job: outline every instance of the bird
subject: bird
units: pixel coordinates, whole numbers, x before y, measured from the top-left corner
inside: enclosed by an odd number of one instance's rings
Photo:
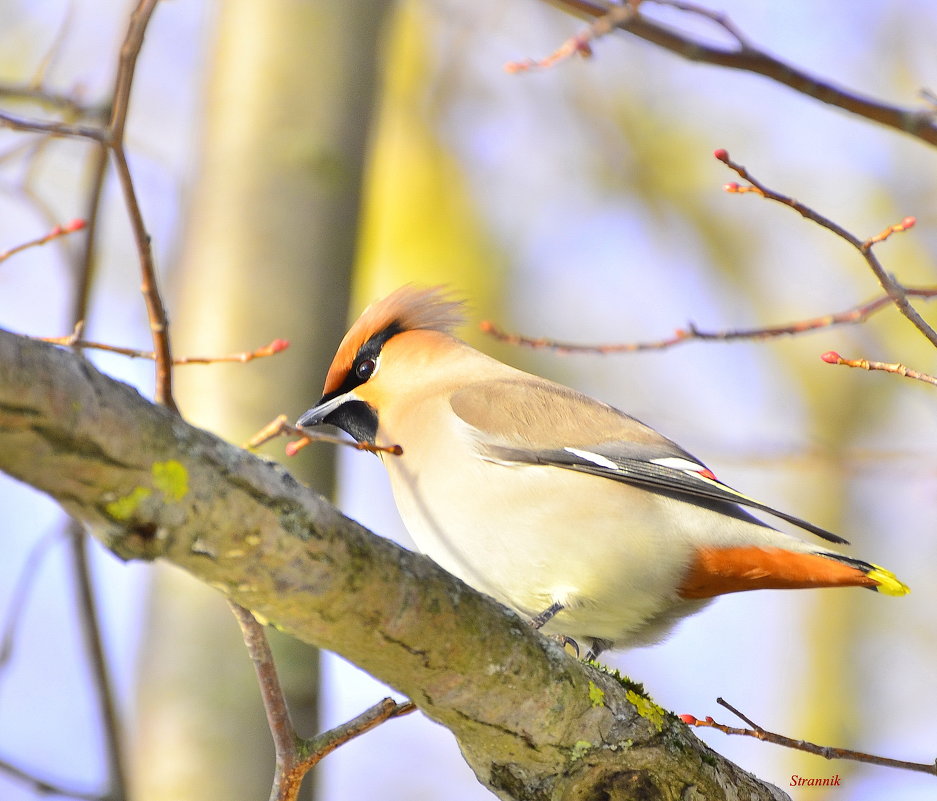
[[[897,597],[910,591],[891,571],[774,528],[754,515],[762,512],[838,546],[849,543],[838,535],[740,493],[718,480],[711,470],[679,445],[623,411],[559,383],[516,369],[473,348],[452,333],[465,319],[465,305],[445,287],[407,285],[367,307],[341,340],[327,373],[320,401],[296,421],[301,430],[328,423],[374,448],[386,468],[398,512],[418,549],[450,573],[522,615],[536,628],[576,647],[588,646],[588,660],[608,649],[650,645],[663,640],[680,620],[699,611],[717,596],[748,590],[857,586]]]

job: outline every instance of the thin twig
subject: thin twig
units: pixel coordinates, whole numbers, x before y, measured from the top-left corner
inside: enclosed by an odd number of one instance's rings
[[[85,217],[87,221],[87,234],[83,240],[83,246],[75,262],[75,288],[73,300],[72,321],[74,327],[88,318],[91,295],[96,274],[97,259],[96,255],[98,224],[100,216],[104,186],[107,174],[108,150],[102,146],[93,148],[89,169],[89,192],[86,200]]]
[[[181,357],[173,359],[173,365],[180,366],[199,364],[203,365],[224,362],[246,363],[259,358],[265,358],[278,354],[289,347],[289,341],[278,338],[268,344],[257,348],[253,350],[213,357]]]
[[[40,341],[80,349],[94,349],[119,354],[129,358],[156,359],[156,354],[152,351],[147,351],[85,340],[80,337],[84,327],[83,321],[79,320],[71,334],[61,337],[36,337]],[[225,362],[245,363],[256,359],[272,356],[285,350],[289,345],[288,340],[276,339],[270,343],[253,350],[219,356],[178,357],[173,359],[172,366],[183,366],[196,364],[203,365]]]
[[[69,523],[72,541],[70,567],[78,587],[80,600],[77,609],[89,656],[90,669],[99,706],[106,751],[109,780],[108,801],[128,798],[128,791],[123,750],[123,740],[109,667],[103,649],[97,605],[87,557],[88,535],[76,521]],[[88,231],[78,263],[77,278],[73,293],[73,313],[76,320],[76,332],[80,331],[87,314],[93,280],[94,253],[98,216],[107,161],[107,150],[97,146],[94,157],[88,205]]]
[[[671,337],[648,341],[627,343],[587,344],[563,342],[543,337],[531,337],[504,331],[490,321],[481,321],[480,326],[481,330],[506,343],[525,347],[550,349],[560,353],[583,353],[608,354],[663,350],[695,340],[728,342],[740,340],[753,340],[766,339],[786,335],[796,335],[828,327],[862,323],[877,312],[893,304],[891,297],[884,295],[844,311],[777,325],[747,329],[701,330],[691,323],[685,328],[677,329]],[[903,289],[908,297],[937,298],[937,287],[920,287]]]
[[[738,45],[741,50],[750,51],[755,49],[747,38],[725,13],[716,11],[691,3],[678,0],[643,0],[647,2],[653,2],[665,6],[671,7],[689,14],[702,17],[714,23],[725,31]]]
[[[69,3],[59,21],[55,35],[45,53],[41,59],[33,76],[32,85],[37,88],[41,87],[45,80],[46,76],[55,62],[61,55],[65,45],[67,36],[72,27],[75,9],[74,4]]]
[[[389,698],[385,698],[349,721],[305,741],[306,748],[311,752],[304,761],[304,768],[308,770],[339,747],[390,719],[404,716],[417,710],[416,705],[411,701],[401,703]]]
[[[592,54],[591,43],[597,39],[607,35],[620,26],[626,26],[638,13],[640,0],[630,0],[622,5],[609,8],[606,13],[598,17],[587,29],[568,39],[546,58],[535,60],[529,59],[507,63],[504,68],[509,73],[525,72],[534,69],[548,69],[576,54],[589,58]]]
[[[126,34],[121,46],[108,123],[103,127],[30,120],[0,111],[0,122],[13,129],[31,131],[54,136],[89,138],[107,147],[111,152],[122,191],[140,261],[141,277],[141,290],[145,303],[156,356],[156,375],[155,400],[176,411],[172,390],[172,358],[167,315],[159,288],[151,243],[138,201],[124,146],[124,139],[135,70],[147,27],[159,0],[140,0],[131,14]]]
[[[393,718],[400,717],[415,711],[416,707],[412,702],[399,703],[390,698],[385,698],[351,720],[312,738],[300,740],[295,760],[289,771],[284,771],[274,784],[270,797],[271,801],[296,801],[303,777],[325,757],[344,744],[362,735]]]
[[[74,519],[71,523],[71,570],[79,590],[78,611],[100,713],[105,744],[109,783],[108,799],[125,799],[128,795],[122,732],[108,663],[103,650],[97,603],[87,557],[88,536]],[[86,209],[87,231],[83,247],[76,260],[72,318],[78,332],[87,318],[95,272],[95,252],[100,209],[107,170],[108,149],[102,144],[93,148],[90,166],[90,183]]]
[[[55,137],[84,138],[108,145],[109,136],[107,131],[97,126],[65,123],[56,121],[43,121],[26,118],[11,114],[5,111],[0,111],[0,124],[13,130],[43,134]]]
[[[857,237],[838,224],[797,200],[774,191],[758,181],[745,167],[733,161],[724,149],[714,151],[715,158],[724,163],[752,186],[755,194],[789,207],[805,218],[827,229],[859,251],[882,287],[902,314],[937,348],[937,331],[927,324],[908,300],[906,290],[888,274],[872,251],[873,246],[894,233],[906,230],[914,225],[914,217],[907,217],[900,223],[888,227],[881,234],[862,240]],[[753,190],[731,183],[724,186],[725,190],[734,193]]]
[[[100,631],[100,618],[87,554],[88,538],[84,530],[76,520],[70,520],[69,527],[72,573],[77,579],[78,608],[83,640],[91,670],[92,681],[105,738],[108,770],[108,798],[114,801],[121,801],[129,796],[120,725],[113,685]]]
[[[294,728],[263,627],[249,610],[230,601],[230,606],[241,628],[246,647],[256,673],[268,722],[275,745],[276,765],[273,785],[270,797],[271,801],[294,801],[297,797],[305,775],[322,759],[345,743],[390,719],[410,713],[417,707],[411,702],[399,704],[388,697],[351,720],[317,736],[307,739],[300,738]]]
[[[888,226],[879,233],[866,239],[863,243],[864,249],[869,249],[874,245],[878,243],[883,242],[889,238],[894,234],[903,232],[916,225],[916,217],[907,216],[899,223],[893,224]]]
[[[696,727],[712,728],[729,735],[747,736],[767,742],[821,756],[829,760],[842,759],[924,773],[937,777],[937,763],[918,763],[878,756],[852,750],[820,745],[802,740],[798,740],[768,731],[754,723],[722,698],[717,698],[717,703],[731,711],[751,727],[747,729],[732,727],[718,723],[708,716],[703,721],[687,714],[678,716],[686,724]]]
[[[281,435],[298,436],[302,439],[287,444],[285,451],[288,456],[293,456],[300,450],[313,442],[322,442],[351,447],[355,449],[375,453],[387,453],[398,456],[403,454],[403,448],[399,445],[379,446],[365,442],[360,442],[330,435],[320,432],[312,432],[305,429],[301,429],[289,423],[286,415],[281,414],[252,436],[243,447],[249,450],[258,448],[267,442]]]
[[[140,255],[143,291],[154,336],[157,366],[157,400],[172,408],[176,408],[171,393],[170,356],[166,317],[157,288],[150,244],[137,201],[123,145],[123,140],[134,70],[147,24],[158,0],[142,0],[132,15],[119,59],[110,118],[105,128],[64,123],[28,120],[0,111],[0,122],[8,127],[56,136],[70,136],[90,139],[110,149],[113,154]],[[87,561],[86,541],[80,528],[72,523],[72,564],[78,587],[80,616],[105,734],[109,775],[108,799],[124,799],[127,793],[120,733],[112,685],[101,641],[96,604]],[[75,309],[82,313],[87,307],[92,253],[90,245],[85,254]],[[4,257],[85,226],[83,221],[77,221],[44,237],[14,249]],[[104,167],[102,163],[95,170],[91,203],[96,218]]]
[[[862,359],[853,360],[844,358],[834,351],[829,351],[821,355],[822,360],[828,363],[863,369],[869,371],[882,371],[897,374],[909,378],[922,381],[937,386],[937,377],[910,368],[900,363],[887,363]]]
[[[75,219],[63,226],[57,225],[50,232],[39,237],[20,244],[0,253],[0,263],[21,252],[30,248],[42,246],[54,240],[81,230],[85,228],[86,224],[85,220],[79,219]]]
[[[143,44],[145,32],[152,14],[159,0],[141,0],[131,15],[127,33],[121,48],[113,96],[111,117],[107,127],[109,141],[140,259],[141,275],[141,289],[147,309],[156,358],[156,376],[155,399],[159,403],[176,411],[172,390],[172,357],[167,315],[159,289],[151,243],[137,198],[124,147],[124,136],[129,109],[130,97],[137,60]]]
[[[78,592],[77,607],[104,734],[108,771],[108,789],[106,797],[118,801],[128,796],[121,735],[112,682],[102,643],[96,602],[86,551],[87,543],[83,530],[73,521],[70,525],[71,562]],[[105,146],[112,146],[118,161],[123,156],[122,139],[125,111],[118,127],[112,118],[110,128],[92,127],[59,122],[44,122],[28,120],[2,112],[0,122],[14,129],[31,131],[48,135],[87,138],[99,143],[92,185],[90,216],[96,222],[106,160]],[[88,298],[94,238],[91,230],[84,253],[75,304],[80,319],[84,319]],[[57,226],[50,234],[22,245],[0,255],[0,262],[28,247],[41,245],[58,237],[85,228],[85,220],[77,220],[65,226]],[[118,75],[131,73],[139,46],[133,51],[125,46],[121,53]],[[39,89],[42,79],[41,71],[31,92],[21,92],[21,96],[28,94],[35,100],[46,99],[53,104],[62,100]],[[34,785],[44,792],[59,792],[57,788],[41,780],[33,779]],[[64,103],[66,114],[89,113],[74,103]],[[48,64],[63,39],[59,36],[45,63]],[[79,797],[78,793],[61,792]],[[37,146],[44,147],[44,139]]]
[[[763,728],[726,701],[721,697],[717,697],[716,702],[733,713],[747,724],[754,730],[758,732],[764,732]]]
[[[505,71],[512,73],[525,72],[534,69],[548,69],[576,54],[586,57],[592,56],[592,42],[599,38],[606,36],[618,28],[627,29],[629,24],[638,17],[642,2],[656,2],[696,16],[700,16],[712,22],[729,34],[742,51],[748,51],[752,49],[747,39],[725,14],[707,9],[697,5],[679,0],[629,0],[621,5],[610,7],[585,30],[568,39],[546,58],[536,60],[532,59],[509,62],[505,65]]]
[[[845,110],[866,119],[915,137],[931,145],[937,145],[937,116],[931,108],[909,109],[882,102],[839,87],[780,60],[749,44],[735,48],[720,47],[668,27],[640,13],[628,16],[617,23],[617,28],[693,62],[710,64],[761,75],[804,95]],[[605,17],[610,11],[607,4],[593,0],[546,0],[552,5],[580,18],[593,19]],[[679,8],[678,3],[666,3]],[[718,16],[713,12],[708,13],[714,18]]]
[[[0,99],[27,101],[63,110],[67,114],[82,118],[98,118],[104,109],[100,106],[86,106],[82,104],[71,94],[52,90],[37,85],[0,84]]]
[[[96,793],[69,788],[51,781],[39,778],[27,770],[15,765],[6,759],[0,758],[0,772],[5,774],[29,786],[38,795],[58,796],[66,798],[77,799],[77,801],[110,801],[106,797]]]
[[[249,610],[229,600],[229,605],[241,629],[245,645],[255,671],[268,724],[274,742],[275,752],[275,766],[274,789],[284,784],[284,777],[291,775],[298,756],[300,740],[295,731],[264,628]],[[302,778],[300,774],[294,793],[298,793]]]

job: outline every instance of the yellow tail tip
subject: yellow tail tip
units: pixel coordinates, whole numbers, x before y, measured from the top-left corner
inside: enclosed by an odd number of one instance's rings
[[[906,595],[910,592],[910,588],[902,582],[890,571],[877,565],[873,565],[873,569],[867,573],[868,578],[875,580],[878,584],[876,591],[886,595],[899,597]]]

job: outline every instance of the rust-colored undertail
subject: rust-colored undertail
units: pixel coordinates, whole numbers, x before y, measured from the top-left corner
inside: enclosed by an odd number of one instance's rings
[[[881,584],[860,568],[822,555],[751,546],[726,548],[702,548],[697,550],[695,558],[678,590],[681,597],[688,599],[701,599],[734,592],[762,589],[796,589],[847,586],[876,588]]]

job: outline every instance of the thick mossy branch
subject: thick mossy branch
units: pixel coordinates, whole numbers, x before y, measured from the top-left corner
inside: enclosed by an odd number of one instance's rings
[[[503,798],[533,799],[640,798],[671,799],[779,799],[788,797],[713,753],[671,715],[647,714],[651,704],[635,706],[619,681],[573,659],[510,612],[461,583],[428,560],[364,530],[279,467],[189,425],[172,412],[148,402],[132,388],[106,377],[73,352],[0,331],[0,469],[51,496],[123,559],[164,559],[186,570],[281,629],[305,641],[335,651],[414,700],[426,714],[452,731],[478,778]]]

